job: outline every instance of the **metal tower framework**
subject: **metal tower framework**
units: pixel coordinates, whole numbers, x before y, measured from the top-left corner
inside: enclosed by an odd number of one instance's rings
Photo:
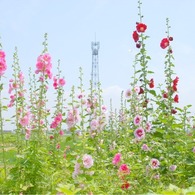
[[[93,42],[91,43],[92,55],[92,67],[91,78],[92,86],[92,90],[97,91],[97,89],[99,81],[99,64],[98,66],[99,61],[98,52],[99,52],[100,44],[99,42]]]

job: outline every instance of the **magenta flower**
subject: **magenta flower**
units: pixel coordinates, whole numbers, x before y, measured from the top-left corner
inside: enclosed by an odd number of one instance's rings
[[[66,83],[66,81],[62,78],[60,78],[58,82],[59,86],[64,86]]]
[[[139,140],[143,139],[145,136],[145,130],[144,132],[143,128],[139,127],[141,128],[139,128],[134,131],[134,135],[136,139],[137,138]]]
[[[116,165],[121,161],[121,154],[119,153],[117,153],[114,157],[112,161],[113,164]]]
[[[6,70],[7,68],[5,57],[5,52],[1,50],[0,51],[0,76],[2,76]]]
[[[91,155],[85,154],[83,157],[83,163],[84,167],[88,169],[89,168],[93,166],[93,159]]]
[[[160,165],[160,163],[157,159],[153,158],[152,160],[151,158],[150,165],[152,169],[158,169]]]
[[[142,117],[140,115],[136,115],[134,119],[134,125],[139,126],[140,125],[142,121]]]
[[[130,170],[126,164],[122,164],[119,168],[119,174],[130,174]]]

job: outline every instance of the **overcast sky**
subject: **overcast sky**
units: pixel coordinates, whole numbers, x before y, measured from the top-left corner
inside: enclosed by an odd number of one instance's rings
[[[21,68],[27,76],[29,67],[35,68],[36,60],[37,56],[42,52],[42,45],[44,33],[48,33],[49,52],[52,56],[54,70],[59,58],[61,61],[61,68],[66,79],[67,83],[66,89],[69,90],[71,86],[78,84],[79,66],[83,68],[85,85],[88,89],[91,70],[91,41],[94,41],[96,32],[96,40],[100,42],[99,59],[99,73],[101,83],[104,90],[106,103],[108,104],[109,98],[113,98],[113,102],[116,106],[120,104],[120,92],[128,88],[131,80],[134,55],[137,51],[132,36],[135,26],[136,21],[139,21],[137,5],[137,0],[0,0],[0,34],[3,47],[7,54],[7,62],[9,67],[6,76],[10,78],[11,70],[12,58],[15,46],[17,45]],[[172,44],[175,58],[175,71],[180,78],[178,86],[181,105],[194,104],[195,96],[195,39],[195,26],[193,22],[195,15],[194,9],[195,5],[195,0],[143,0],[142,13],[144,16],[143,22],[148,26],[146,33],[151,38],[146,41],[146,45],[147,50],[152,59],[148,67],[156,72],[153,76],[156,83],[164,81],[163,66],[165,51],[159,47],[161,39],[165,37],[166,23],[166,18],[169,17],[171,26],[170,33],[174,40]],[[195,104],[191,110],[195,113]]]

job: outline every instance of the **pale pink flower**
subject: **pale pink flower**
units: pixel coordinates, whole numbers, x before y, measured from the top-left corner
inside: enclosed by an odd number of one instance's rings
[[[58,82],[59,86],[64,86],[66,83],[67,82],[63,79],[65,78],[60,78]]]
[[[138,86],[137,85],[134,89],[134,90],[138,95],[140,91],[140,87]]]
[[[102,105],[101,109],[103,113],[106,113],[107,109],[108,108],[104,105]]]
[[[93,166],[93,159],[91,155],[85,154],[84,153],[83,159],[83,163],[84,167],[88,169],[89,168]]]
[[[21,83],[24,83],[24,75],[21,71],[18,75],[18,77]]]
[[[177,165],[171,165],[169,168],[170,171],[175,171],[177,167]]]
[[[75,179],[80,172],[81,174],[80,165],[79,163],[76,163],[74,167],[74,172],[72,174],[73,179]]]
[[[121,154],[119,153],[117,153],[114,157],[112,161],[113,164],[116,165],[121,161]]]
[[[134,118],[134,125],[139,126],[140,125],[142,121],[142,117],[140,115],[136,115]]]
[[[160,165],[160,163],[157,159],[153,158],[152,160],[151,158],[150,165],[152,169],[158,169]]]
[[[26,115],[20,119],[19,123],[24,127],[29,125],[29,119],[30,119],[29,115]]]
[[[98,128],[99,124],[98,120],[94,119],[90,122],[91,131],[92,130],[96,130]]]
[[[142,150],[147,151],[151,150],[150,149],[147,145],[148,144],[143,144],[142,146]]]
[[[195,145],[192,150],[193,153],[195,153]]]
[[[73,108],[75,109],[68,111],[68,115],[66,121],[66,123],[68,127],[68,129],[70,129],[76,125],[76,123],[80,121],[79,110],[77,108]]]
[[[125,97],[128,99],[130,99],[132,93],[130,89],[127,89],[125,93]]]
[[[157,174],[153,176],[153,178],[159,180],[160,178],[160,174]]]
[[[144,132],[143,128],[139,127],[141,128],[139,128],[134,131],[134,135],[136,139],[137,138],[139,140],[143,139],[145,136],[145,130]]]
[[[126,164],[122,164],[119,168],[119,174],[130,174],[130,170]]]

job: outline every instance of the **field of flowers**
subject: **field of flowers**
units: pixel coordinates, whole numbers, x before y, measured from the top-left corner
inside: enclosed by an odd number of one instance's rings
[[[131,77],[129,89],[121,93],[121,105],[119,110],[112,109],[112,105],[104,105],[100,82],[96,91],[91,85],[90,91],[86,91],[83,85],[83,73],[81,67],[78,86],[73,86],[69,96],[70,100],[65,100],[65,92],[66,82],[60,70],[60,60],[56,66],[58,74],[53,76],[52,71],[54,67],[47,45],[47,34],[45,34],[42,53],[38,56],[35,68],[29,69],[29,83],[25,83],[25,76],[21,69],[16,48],[13,57],[13,78],[6,79],[6,53],[0,44],[0,123],[1,145],[0,178],[0,194],[64,194],[68,195],[79,194],[97,195],[104,194],[195,194],[195,119],[189,111],[190,104],[181,109],[178,105],[179,101],[178,85],[179,78],[174,71],[175,66],[172,45],[173,37],[170,31],[169,19],[166,19],[166,34],[159,42],[159,48],[164,54],[164,83],[156,85],[154,74],[149,68],[151,58],[147,53],[147,42],[150,38],[147,34],[147,24],[144,23],[141,11],[141,2],[138,0],[139,20],[135,26],[135,30],[132,34],[132,40],[138,50],[132,66],[134,73]],[[15,126],[15,132],[7,139],[8,135],[4,131],[4,124],[9,119]],[[51,108],[49,104],[48,90],[52,90],[55,98],[55,107]],[[9,113],[11,108],[15,114],[8,119],[4,114]],[[9,89],[4,89],[5,83],[9,83]]]

